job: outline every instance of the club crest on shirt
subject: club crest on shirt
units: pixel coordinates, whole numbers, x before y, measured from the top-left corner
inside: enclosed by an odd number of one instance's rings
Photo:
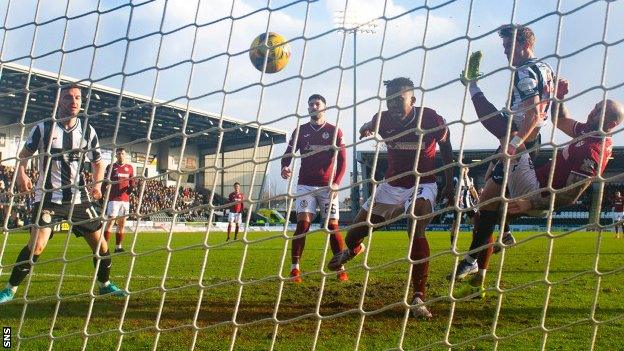
[[[323,140],[324,139],[328,139],[330,135],[329,134],[328,132],[324,132],[322,135]]]
[[[52,212],[48,210],[43,210],[41,216],[41,220],[46,224],[50,224],[52,220]]]
[[[309,205],[308,204],[307,200],[301,200],[300,203],[300,208],[305,208]]]

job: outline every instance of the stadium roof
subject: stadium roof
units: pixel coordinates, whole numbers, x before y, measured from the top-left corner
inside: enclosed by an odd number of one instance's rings
[[[118,109],[120,91],[100,85],[92,84],[86,115],[101,138],[113,137],[118,117],[120,112],[118,135],[127,135],[132,142],[153,140],[153,142],[166,141],[173,146],[179,146],[182,141],[182,126],[187,109],[185,105],[156,100],[152,102],[150,97],[124,92]],[[19,123],[25,105],[25,124],[31,124],[52,116],[58,89],[57,80],[61,84],[80,80],[32,68],[28,85],[29,68],[21,65],[4,63],[0,75],[0,109],[3,113],[3,117],[8,118],[14,123]],[[255,144],[257,133],[260,132],[259,146],[286,142],[286,132],[263,126],[259,132],[257,124],[224,116],[222,125],[224,136],[222,143],[222,150],[234,150],[247,148]],[[196,109],[188,109],[189,116],[186,127],[187,143],[196,145],[201,152],[215,149],[218,141],[220,116]],[[85,87],[83,94],[87,95],[90,81],[81,81],[79,84]],[[155,107],[154,122],[150,129],[150,116]],[[28,90],[30,92],[28,102],[26,99]],[[83,108],[88,104],[85,97]]]

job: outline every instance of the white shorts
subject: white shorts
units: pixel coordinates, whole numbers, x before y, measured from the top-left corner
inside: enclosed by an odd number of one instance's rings
[[[325,219],[328,215],[330,219],[339,220],[339,200],[337,195],[334,199],[330,199],[331,194],[331,190],[326,187],[309,186],[303,185],[298,185],[295,204],[297,213],[309,213],[316,214],[317,207],[320,209],[321,215]],[[319,190],[317,192],[311,193],[316,190]]]
[[[537,190],[541,187],[536,175],[534,167],[530,158],[529,154],[525,153],[520,156],[517,163],[510,164],[507,185],[510,199],[513,199]],[[544,216],[549,211],[543,210],[535,210],[526,214],[536,217]],[[541,197],[541,193],[537,192],[524,199],[535,199]]]
[[[230,212],[228,216],[228,223],[233,223],[242,224],[242,213],[238,213]]]
[[[385,182],[378,185],[375,197],[375,203],[372,209],[372,213],[383,217],[387,220],[408,212],[411,205],[412,199],[414,192],[414,187],[407,189],[400,187],[395,187]],[[435,206],[438,189],[436,183],[423,183],[418,186],[416,198],[421,198],[429,201],[433,212]],[[362,208],[368,212],[371,207],[371,197],[364,204]]]
[[[106,214],[108,217],[112,218],[117,217],[121,217],[129,215],[129,202],[121,201],[109,201],[107,205]]]
[[[624,212],[614,212],[614,221],[617,222],[624,220]]]

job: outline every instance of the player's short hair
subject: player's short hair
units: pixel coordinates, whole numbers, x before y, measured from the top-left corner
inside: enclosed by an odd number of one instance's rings
[[[308,99],[308,103],[309,103],[314,100],[320,100],[325,104],[326,104],[326,100],[322,95],[318,94],[312,94]]]
[[[116,148],[115,152],[116,154],[121,152],[125,152],[127,150],[123,147],[120,147]]]
[[[501,38],[506,38],[513,39],[514,35],[514,31],[516,32],[515,36],[516,42],[523,45],[528,43],[529,47],[534,47],[536,40],[534,32],[530,28],[526,26],[520,25],[507,24],[500,27],[498,33]]]
[[[235,182],[233,185],[234,186],[238,186],[236,185],[240,186],[240,183],[239,182]]]
[[[383,82],[385,87],[388,88],[410,88],[412,91],[415,86],[413,82],[410,78],[404,77],[398,77],[390,80],[384,80]]]
[[[82,87],[80,86],[76,83],[68,83],[70,84],[62,85],[61,88],[61,93],[62,93],[71,89],[77,89],[81,91],[82,94]]]

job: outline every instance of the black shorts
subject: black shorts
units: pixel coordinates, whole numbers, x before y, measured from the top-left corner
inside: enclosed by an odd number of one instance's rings
[[[69,219],[69,213],[71,208],[71,204],[58,204],[50,202],[44,202],[41,211],[41,216],[37,222],[37,214],[39,210],[40,203],[38,202],[32,205],[32,223],[37,223],[42,227],[50,227],[54,230],[54,226],[60,226],[63,221],[69,221],[73,226],[71,227],[72,231],[77,238],[97,231],[103,226],[98,212],[91,202],[74,205],[72,216]]]
[[[457,221],[458,218],[463,218],[464,216],[464,214],[467,218],[472,219],[474,216],[476,212],[473,210],[469,210],[471,211],[461,212],[454,212],[454,216],[453,217],[454,221]]]

